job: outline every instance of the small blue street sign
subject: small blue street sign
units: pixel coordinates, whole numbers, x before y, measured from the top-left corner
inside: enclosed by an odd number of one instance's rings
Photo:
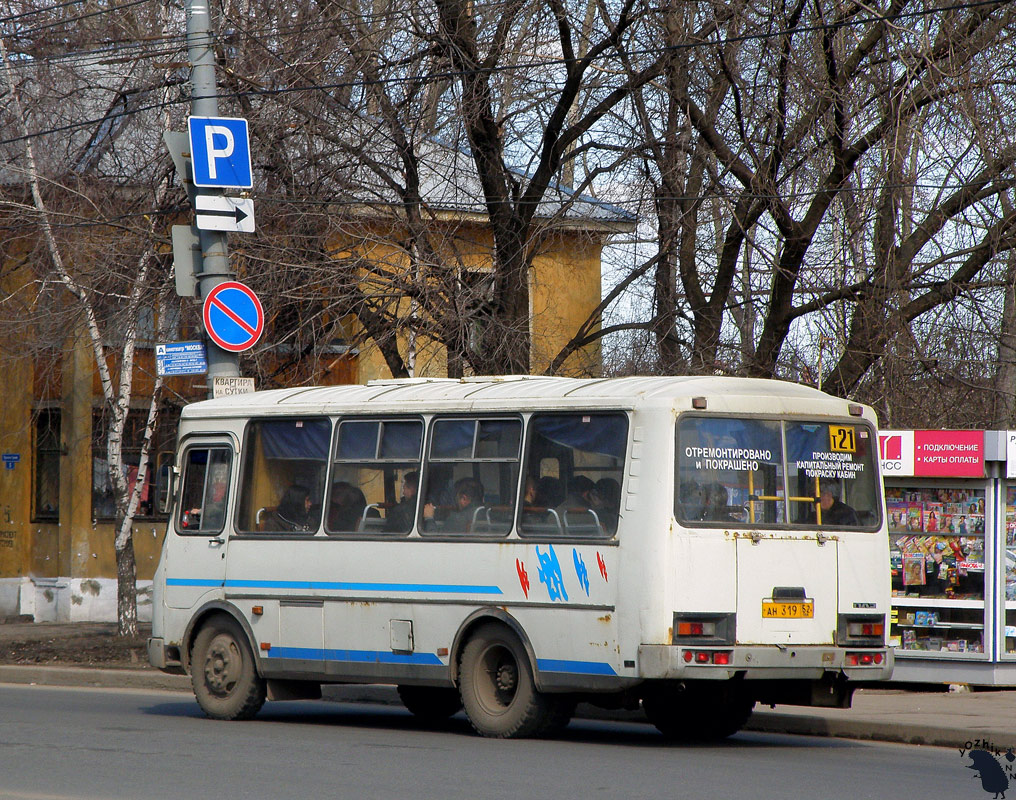
[[[161,376],[169,376],[199,374],[207,373],[208,367],[204,342],[192,341],[160,344],[156,345],[156,364],[157,374]]]
[[[20,453],[2,453],[2,460],[6,470],[13,470],[15,466],[21,459]]]
[[[249,188],[253,186],[248,126],[247,120],[240,118],[210,117],[192,117],[188,118],[191,159],[194,185],[201,187],[230,187]]]
[[[242,352],[252,347],[259,340],[264,328],[264,311],[259,299],[253,291],[243,283],[232,281],[227,281],[215,287],[205,299],[203,306],[203,319],[208,336],[219,347],[229,352]]]

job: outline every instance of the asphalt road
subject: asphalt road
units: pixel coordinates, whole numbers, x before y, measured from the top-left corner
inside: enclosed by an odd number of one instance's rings
[[[476,737],[460,716],[443,729],[424,729],[403,708],[329,703],[269,703],[252,723],[219,723],[204,718],[192,698],[178,693],[5,686],[0,686],[0,797],[28,800],[229,798],[441,798],[445,800],[488,798],[655,798],[774,798],[881,798],[934,800],[988,797],[956,750],[743,732],[722,745],[672,747],[646,725],[576,720],[556,740],[498,741]]]

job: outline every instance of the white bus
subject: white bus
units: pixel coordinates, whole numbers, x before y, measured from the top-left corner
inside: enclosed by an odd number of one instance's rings
[[[857,682],[888,678],[893,664],[885,639],[890,590],[884,503],[878,470],[876,424],[872,410],[800,385],[775,381],[708,377],[655,377],[593,380],[529,377],[392,380],[360,385],[268,391],[191,404],[180,419],[173,509],[155,581],[150,662],[165,671],[190,674],[198,703],[213,719],[251,718],[267,699],[311,698],[327,683],[393,683],[410,712],[434,720],[463,710],[478,733],[499,738],[535,735],[566,724],[577,701],[644,709],[650,721],[671,738],[727,737],[743,726],[756,702],[846,707]]]

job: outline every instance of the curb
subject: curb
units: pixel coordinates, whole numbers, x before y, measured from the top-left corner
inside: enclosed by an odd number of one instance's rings
[[[827,718],[766,711],[756,711],[745,726],[744,731],[815,736],[954,748],[964,748],[974,737],[970,731],[934,725],[907,725],[863,719],[852,720]],[[978,729],[977,735],[990,741],[1005,741],[1011,737],[1011,732],[986,729]]]
[[[13,665],[0,665],[0,683],[29,685],[75,687],[191,691],[190,677],[167,674],[154,670],[87,668],[83,667],[21,666]]]

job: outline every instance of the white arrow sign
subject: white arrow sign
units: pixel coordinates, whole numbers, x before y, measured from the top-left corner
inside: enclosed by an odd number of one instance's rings
[[[255,228],[253,200],[249,199],[214,196],[210,195],[197,195],[195,199],[196,215],[196,225],[199,229],[232,232],[254,232]]]

